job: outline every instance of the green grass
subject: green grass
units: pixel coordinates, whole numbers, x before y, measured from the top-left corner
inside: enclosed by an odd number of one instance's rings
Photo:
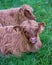
[[[35,20],[38,22],[42,22],[43,20],[46,24],[45,30],[44,31],[40,36],[41,40],[43,44],[43,46],[38,52],[34,53],[23,53],[21,58],[17,57],[13,55],[10,55],[10,57],[4,56],[1,54],[0,55],[0,65],[52,65],[52,0],[0,0],[0,9],[5,9],[13,7],[18,7],[22,5],[23,4],[28,4],[33,7],[34,11],[34,15],[35,15],[37,19]]]

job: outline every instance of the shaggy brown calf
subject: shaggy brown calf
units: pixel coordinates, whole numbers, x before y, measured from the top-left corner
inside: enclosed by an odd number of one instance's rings
[[[0,24],[2,24],[2,26],[13,25],[17,25],[21,23],[26,20],[35,20],[35,16],[32,14],[33,10],[29,5],[24,5],[18,8],[12,8],[4,10],[0,10]]]
[[[42,44],[39,37],[40,32],[42,32],[44,28],[45,24],[43,23],[37,23],[37,22],[33,20],[28,20],[30,21],[25,21],[19,26],[14,26],[16,27],[12,26],[8,26],[0,27],[0,52],[4,54],[7,54],[9,52],[16,55],[20,56],[22,52],[34,52],[38,50],[40,47],[41,49]]]
[[[45,25],[45,23],[43,22],[37,23],[36,21],[32,20],[27,20],[29,21],[25,21],[20,25],[24,32],[24,34],[27,39],[29,43],[30,48],[30,52],[34,52],[38,50],[42,45],[39,35],[44,29]]]

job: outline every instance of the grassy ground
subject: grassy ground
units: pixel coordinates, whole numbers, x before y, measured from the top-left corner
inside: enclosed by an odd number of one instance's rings
[[[36,18],[37,22],[45,21],[44,22],[46,23],[46,27],[44,31],[40,36],[41,40],[43,44],[43,46],[38,52],[34,53],[23,53],[21,58],[19,58],[13,55],[10,55],[10,57],[4,56],[1,54],[0,55],[0,65],[52,65],[52,0],[0,0],[0,9],[5,9],[13,7],[17,7],[23,4],[28,4],[33,7],[34,11],[34,15],[35,15],[37,19]]]

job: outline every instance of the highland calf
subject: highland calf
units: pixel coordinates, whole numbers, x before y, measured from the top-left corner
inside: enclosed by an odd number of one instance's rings
[[[12,8],[4,10],[0,10],[0,25],[1,23],[3,27],[4,26],[15,25],[21,24],[23,21],[28,20],[35,20],[35,16],[31,13],[33,13],[33,9],[28,5],[24,5],[18,8]]]
[[[24,52],[36,52],[40,47],[41,49],[42,44],[40,40],[39,35],[44,29],[45,24],[43,22],[39,23],[35,22],[37,21],[31,20],[27,20],[29,21],[25,21],[21,24],[19,25],[21,26],[11,26],[13,25],[9,26],[6,26],[2,27],[1,25],[0,30],[0,52],[4,54],[8,54],[9,52],[16,55],[21,56],[21,53]]]

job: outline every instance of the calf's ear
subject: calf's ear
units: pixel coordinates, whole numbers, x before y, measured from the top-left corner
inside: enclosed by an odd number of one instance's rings
[[[35,20],[36,18],[29,10],[25,9],[24,11],[24,15],[29,19],[31,20]]]
[[[20,29],[20,26],[18,25],[16,26],[14,26],[13,28],[17,33],[17,29]]]
[[[40,33],[44,30],[45,26],[45,22],[40,22],[39,24],[38,22],[39,29],[39,33]]]

